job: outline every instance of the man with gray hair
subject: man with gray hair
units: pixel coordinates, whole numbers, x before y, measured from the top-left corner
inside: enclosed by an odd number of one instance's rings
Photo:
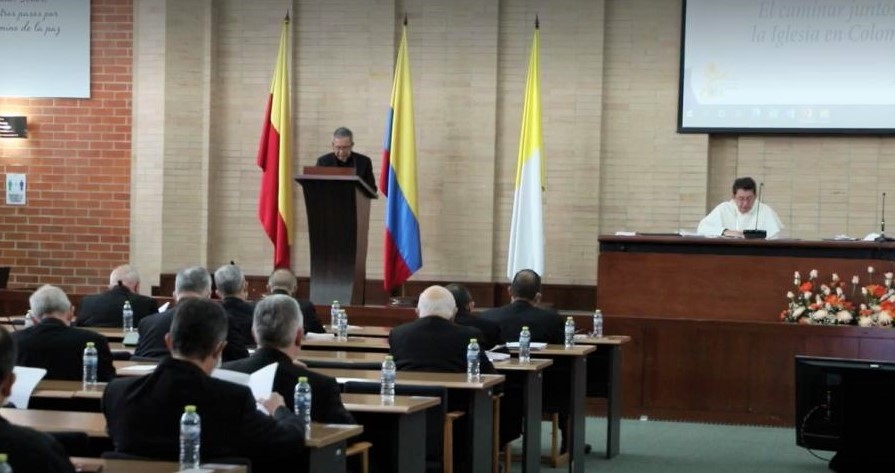
[[[372,169],[372,163],[370,158],[364,155],[353,152],[353,133],[347,127],[338,127],[333,134],[332,145],[333,151],[318,158],[316,165],[324,167],[337,167],[354,168],[356,175],[360,177],[371,189],[376,194],[377,188]]]
[[[123,327],[122,311],[125,301],[129,302],[133,313],[133,323],[135,327],[144,317],[158,312],[158,304],[154,298],[139,294],[140,277],[138,272],[131,265],[122,265],[117,267],[110,273],[108,290],[100,294],[89,295],[83,298],[77,309],[77,315],[73,325],[80,326],[107,327]]]
[[[467,371],[466,351],[471,338],[482,341],[484,336],[478,328],[454,324],[452,321],[457,309],[453,295],[446,288],[439,286],[430,286],[420,295],[416,311],[419,317],[416,321],[403,324],[392,329],[389,336],[389,346],[398,370],[417,371],[451,372],[462,373]],[[482,373],[494,373],[495,371],[484,350],[480,350],[480,368]]]
[[[286,295],[275,294],[266,297],[255,304],[252,329],[258,348],[249,358],[224,363],[223,368],[245,373],[252,373],[272,363],[277,363],[278,367],[274,379],[273,390],[283,396],[289,409],[294,409],[294,389],[298,377],[303,376],[308,378],[312,391],[312,421],[326,423],[352,424],[356,422],[341,402],[339,387],[335,379],[312,371],[294,362],[298,355],[303,334],[301,313],[297,301]]]
[[[164,341],[165,335],[169,332],[176,308],[176,305],[163,312],[146,317],[138,324],[139,339],[133,355],[145,358],[154,358],[159,359],[168,355],[169,351]],[[211,294],[211,278],[207,270],[199,265],[180,270],[175,277],[175,289],[173,294],[176,304],[186,299],[197,298],[208,299]]]
[[[74,310],[67,296],[59,287],[45,285],[34,291],[29,300],[31,313],[38,323],[24,330],[15,332],[13,336],[18,347],[17,365],[47,369],[47,379],[81,380],[83,375],[82,366],[82,356],[87,342],[93,342],[98,352],[98,362],[97,377],[99,381],[108,381],[116,375],[109,344],[105,337],[95,332],[70,326]]]
[[[269,277],[267,287],[270,294],[282,294],[292,296],[299,304],[303,318],[304,333],[325,333],[325,329],[316,313],[315,305],[310,301],[296,297],[297,285],[297,281],[295,276],[291,270],[286,268],[280,268],[274,270]]]
[[[8,455],[8,462],[15,472],[25,472],[74,473],[74,468],[62,446],[50,435],[28,428],[14,425],[0,416],[0,450]],[[0,326],[0,404],[4,404],[6,400],[11,394],[11,390],[15,380],[14,368],[16,357],[16,346],[15,341],[5,329]]]
[[[232,262],[218,268],[214,274],[216,292],[221,299],[221,304],[228,316],[228,326],[227,345],[224,350],[223,357],[225,361],[240,359],[249,356],[247,347],[255,344],[252,338],[252,320],[254,308],[252,304],[246,300],[247,296],[247,285],[244,274],[238,266]]]

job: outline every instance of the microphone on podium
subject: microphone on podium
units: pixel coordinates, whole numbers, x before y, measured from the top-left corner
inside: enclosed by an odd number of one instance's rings
[[[758,217],[759,217],[762,194],[763,186],[763,181],[759,185],[758,194],[756,204],[755,229],[747,230],[743,230],[743,235],[745,239],[765,239],[767,236],[767,231],[758,229],[759,222]]]
[[[888,242],[895,241],[895,238],[887,237],[885,234],[885,210],[886,192],[883,192],[882,195],[881,217],[880,224],[880,235],[873,241],[882,242]]]

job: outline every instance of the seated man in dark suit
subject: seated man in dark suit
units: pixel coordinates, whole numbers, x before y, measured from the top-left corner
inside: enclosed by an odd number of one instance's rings
[[[420,295],[416,311],[419,316],[418,320],[400,325],[392,329],[389,335],[389,346],[398,370],[465,373],[467,369],[466,351],[471,338],[483,341],[484,337],[480,329],[454,324],[452,320],[456,312],[454,298],[448,290],[440,286],[430,286]],[[480,350],[480,373],[495,373],[494,367],[485,354],[485,350]]]
[[[97,380],[106,382],[115,376],[112,356],[108,342],[104,336],[92,331],[70,326],[74,310],[66,294],[56,286],[44,285],[32,294],[29,300],[31,315],[40,323],[12,334],[18,347],[17,365],[47,369],[46,379],[81,380],[83,376],[83,352],[87,342],[93,342],[98,352]]]
[[[537,307],[541,299],[541,278],[534,270],[525,269],[516,273],[509,288],[511,303],[505,306],[488,310],[482,313],[480,317],[498,324],[506,341],[517,341],[523,326],[528,326],[531,334],[531,341],[552,344],[564,344],[564,319],[555,311]],[[556,364],[545,371],[543,383],[543,403],[545,412],[558,412],[560,416],[559,427],[562,433],[561,451],[565,451],[567,446],[567,418],[569,396],[567,379],[570,374],[566,367]]]
[[[29,428],[13,425],[0,416],[0,452],[8,454],[8,462],[14,472],[74,473],[74,468],[62,446],[53,437]],[[0,405],[5,404],[6,400],[10,395],[15,379],[14,369],[16,357],[16,350],[15,341],[5,329],[0,326]]]
[[[170,328],[176,309],[176,305],[163,312],[146,317],[137,325],[139,338],[134,354],[136,356],[150,358],[162,358],[170,354],[164,340]],[[211,294],[211,279],[207,270],[203,267],[196,266],[180,270],[175,277],[175,289],[173,295],[177,305],[188,298],[209,298]]]
[[[220,267],[215,272],[214,277],[217,295],[222,299],[221,303],[228,316],[228,327],[227,345],[224,350],[223,361],[230,361],[248,357],[249,355],[247,347],[254,345],[254,341],[252,337],[252,319],[254,308],[252,304],[247,301],[247,283],[243,273],[237,265],[231,263]]]
[[[226,363],[221,367],[245,373],[252,373],[272,363],[277,363],[278,367],[274,380],[273,390],[283,396],[289,410],[294,408],[294,391],[297,380],[301,375],[307,377],[312,389],[312,421],[326,423],[354,424],[354,419],[341,402],[340,391],[335,379],[312,371],[294,362],[299,352],[302,336],[302,317],[297,302],[287,295],[275,294],[266,297],[255,304],[253,330],[258,348],[250,357]]]
[[[128,265],[122,265],[114,269],[110,275],[109,289],[101,294],[90,295],[83,298],[77,309],[77,315],[73,325],[80,326],[109,327],[123,327],[122,312],[125,301],[129,301],[133,314],[133,323],[135,328],[141,319],[147,316],[158,312],[158,305],[154,298],[139,294],[140,277],[137,271]]]
[[[119,378],[108,385],[103,394],[102,405],[109,434],[117,452],[172,461],[177,461],[179,449],[179,421],[186,405],[195,405],[201,418],[201,458],[204,463],[215,459],[239,457],[250,459],[253,473],[281,472],[286,464],[299,469],[304,442],[304,423],[286,407],[282,396],[274,392],[263,404],[270,416],[256,409],[256,401],[248,387],[213,378],[209,375],[220,362],[227,332],[227,316],[218,303],[202,298],[188,298],[178,304],[169,332],[163,338],[172,355],[160,362],[153,373],[141,377]]]
[[[488,351],[497,346],[505,344],[499,325],[492,321],[473,315],[472,311],[475,305],[470,293],[467,288],[459,284],[450,284],[445,287],[453,295],[457,308],[457,312],[454,318],[454,322],[458,324],[477,328],[483,332],[484,338],[480,343],[482,349]]]
[[[267,288],[271,294],[284,294],[294,297],[297,289],[297,280],[291,270],[282,268],[273,271],[269,277]],[[325,333],[324,327],[316,313],[315,305],[309,300],[296,298],[302,311],[304,332],[319,333]]]

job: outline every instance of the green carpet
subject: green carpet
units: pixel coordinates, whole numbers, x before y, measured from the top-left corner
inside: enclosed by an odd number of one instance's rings
[[[611,460],[605,459],[606,419],[589,417],[586,426],[586,441],[593,446],[593,451],[586,456],[586,471],[604,473],[647,473],[670,472],[709,473],[796,472],[827,472],[827,461],[834,452],[817,451],[818,458],[795,444],[794,428],[761,427],[675,422],[623,420],[621,429],[620,454]],[[543,453],[549,450],[549,424],[544,422]],[[567,467],[553,469],[544,464],[541,470],[546,473],[567,471]],[[511,468],[514,473],[522,470],[517,460]],[[517,440],[513,450],[521,454],[521,444]]]

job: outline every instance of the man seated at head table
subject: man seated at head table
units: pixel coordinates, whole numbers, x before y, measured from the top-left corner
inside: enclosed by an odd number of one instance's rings
[[[133,323],[135,328],[144,317],[158,312],[158,304],[154,298],[139,294],[140,277],[136,269],[128,265],[122,265],[115,268],[111,273],[109,279],[109,289],[103,293],[86,296],[82,299],[77,309],[74,325],[79,326],[108,327],[123,327],[122,310],[126,301],[130,303],[133,314]]]
[[[7,454],[7,460],[14,472],[74,473],[74,468],[61,444],[49,435],[26,427],[15,426],[0,416],[0,452]],[[16,348],[15,341],[4,328],[0,326],[0,405],[5,404],[6,400],[11,394],[12,387],[15,381],[14,369],[16,357]]]
[[[214,274],[216,292],[221,299],[221,304],[228,316],[228,330],[227,343],[222,358],[227,361],[245,358],[249,356],[248,347],[255,345],[252,336],[252,319],[254,308],[253,304],[247,300],[248,294],[248,286],[242,270],[235,264],[231,262],[218,268]]]
[[[420,294],[416,311],[419,319],[394,327],[388,337],[390,350],[399,371],[420,371],[466,373],[467,368],[467,348],[471,339],[483,340],[484,336],[479,329],[453,323],[456,307],[452,294],[442,286],[430,286]],[[480,345],[480,371],[484,374],[497,372]]]
[[[29,297],[31,316],[37,323],[30,327],[16,332],[12,335],[18,347],[17,365],[47,369],[46,379],[81,380],[83,376],[83,353],[87,343],[92,342],[97,350],[98,357],[97,376],[98,381],[107,381],[113,378],[116,374],[108,341],[103,335],[89,330],[70,326],[74,309],[65,293],[60,288],[44,284]]]
[[[325,333],[324,327],[316,313],[315,305],[309,300],[297,298],[295,295],[297,290],[297,281],[295,276],[291,270],[285,268],[281,268],[273,271],[269,277],[267,287],[270,294],[282,294],[291,296],[295,298],[299,304],[303,318],[303,329],[304,333]]]
[[[721,236],[735,238],[745,238],[744,230],[765,230],[767,239],[778,238],[784,227],[775,211],[769,206],[762,202],[756,203],[756,182],[750,177],[743,177],[735,180],[732,187],[732,196],[731,200],[719,204],[705,217],[699,223],[696,233],[706,236]]]
[[[171,355],[160,362],[152,373],[141,377],[115,379],[107,386],[102,396],[102,406],[109,434],[117,452],[164,460],[177,460],[179,451],[179,422],[185,406],[194,404],[201,419],[201,456],[203,463],[226,458],[249,458],[254,473],[283,471],[284,465],[300,465],[304,448],[304,423],[286,407],[283,397],[275,392],[262,403],[269,415],[258,410],[251,391],[248,387],[213,378],[209,374],[220,364],[227,331],[227,317],[220,305],[205,298],[187,298],[177,305],[169,333],[164,338]]]
[[[312,371],[294,361],[298,356],[303,335],[302,316],[298,303],[289,295],[275,294],[266,297],[255,304],[252,329],[258,348],[250,357],[225,363],[223,368],[246,373],[252,373],[272,363],[278,364],[274,380],[273,390],[282,395],[289,410],[294,408],[294,391],[298,378],[302,376],[307,377],[312,389],[312,407],[311,416],[313,421],[325,423],[354,424],[354,419],[342,403],[338,384],[334,378]]]

